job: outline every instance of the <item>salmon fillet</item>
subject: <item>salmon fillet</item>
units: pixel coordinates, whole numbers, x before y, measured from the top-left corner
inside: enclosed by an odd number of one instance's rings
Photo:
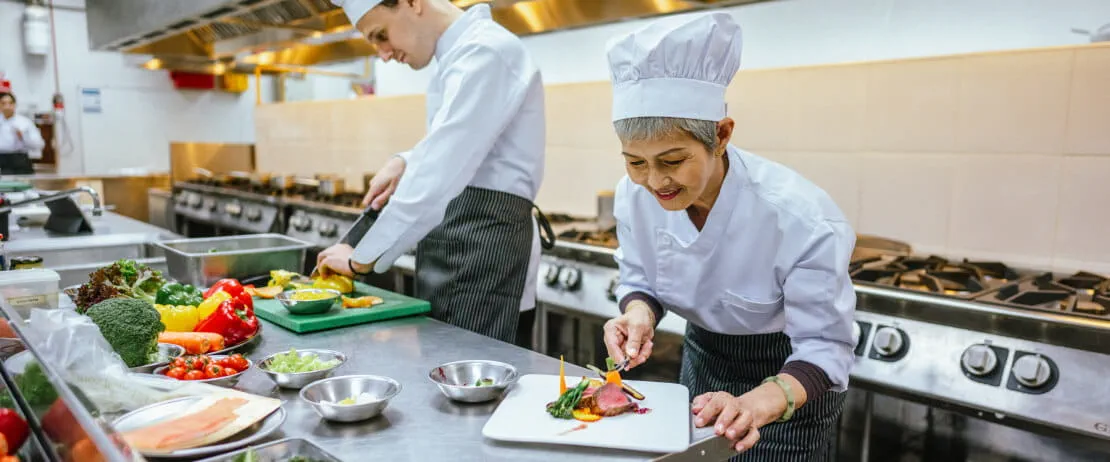
[[[138,450],[159,451],[169,451],[194,447],[197,441],[227,424],[236,420],[238,416],[235,411],[250,401],[240,398],[223,398],[200,411],[165,421],[143,428],[127,432],[122,435],[126,442]]]

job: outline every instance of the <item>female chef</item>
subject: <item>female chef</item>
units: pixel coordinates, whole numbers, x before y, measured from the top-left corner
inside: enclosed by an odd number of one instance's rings
[[[416,246],[415,296],[430,301],[433,318],[509,343],[516,341],[521,312],[534,308],[540,242],[531,210],[543,176],[545,134],[543,88],[539,70],[529,57],[520,39],[492,20],[489,5],[479,3],[464,12],[447,0],[332,0],[343,8],[351,23],[376,46],[382,59],[399,61],[415,69],[425,68],[434,58],[438,65],[427,92],[427,133],[411,151],[394,156],[373,178],[365,202],[381,212],[365,235],[322,251],[317,263],[343,274],[386,272],[397,258]]]
[[[610,355],[620,362],[628,357],[630,368],[643,363],[651,355],[653,331],[661,317],[671,310],[687,320],[680,382],[691,389],[695,426],[714,425],[716,433],[730,439],[746,461],[807,461],[824,456],[843,405],[855,343],[852,327],[855,297],[847,269],[855,237],[843,214],[825,192],[788,168],[729,145],[735,122],[726,116],[725,91],[740,64],[741,30],[728,14],[718,13],[657,21],[610,44],[608,54],[613,82],[613,118],[628,173],[617,186],[614,212],[618,225],[620,282],[617,293],[623,315],[606,323],[605,340]]]

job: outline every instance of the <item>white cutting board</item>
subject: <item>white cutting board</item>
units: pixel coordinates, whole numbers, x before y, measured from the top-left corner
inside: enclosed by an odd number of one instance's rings
[[[532,375],[521,376],[514,387],[510,389],[483,429],[483,436],[502,441],[575,445],[660,453],[668,453],[687,450],[690,444],[690,424],[691,420],[690,401],[687,387],[678,384],[655,382],[627,381],[646,397],[641,401],[632,400],[652,411],[646,414],[626,414],[589,423],[552,417],[546,410],[546,404],[558,399],[559,380],[557,375]],[[576,386],[582,377],[567,376],[567,389]],[[559,434],[585,423],[586,429]]]

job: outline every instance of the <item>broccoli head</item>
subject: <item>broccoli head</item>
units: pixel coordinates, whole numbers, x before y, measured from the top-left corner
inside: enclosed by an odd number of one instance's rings
[[[93,305],[85,313],[99,328],[103,336],[129,368],[148,364],[151,355],[157,351],[158,335],[166,329],[161,321],[159,312],[150,303],[143,300],[130,298],[112,298]]]

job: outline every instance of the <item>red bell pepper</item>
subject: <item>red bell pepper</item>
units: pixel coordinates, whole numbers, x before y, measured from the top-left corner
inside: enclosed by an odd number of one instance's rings
[[[0,408],[0,435],[4,440],[6,448],[5,455],[15,453],[19,450],[29,436],[29,428],[27,422],[14,410],[7,408]]]
[[[246,306],[237,298],[233,298],[222,303],[213,314],[200,322],[194,330],[198,332],[207,332],[219,334],[224,337],[226,345],[235,345],[240,343],[255,334],[258,329],[258,319],[250,314]]]
[[[244,292],[243,287],[238,280],[229,278],[218,280],[215,284],[214,284],[203,294],[206,299],[216,292],[222,291],[226,292],[233,297],[237,297]]]
[[[234,297],[244,307],[249,317],[253,317],[254,313],[253,298],[251,294],[245,291],[243,291]]]

